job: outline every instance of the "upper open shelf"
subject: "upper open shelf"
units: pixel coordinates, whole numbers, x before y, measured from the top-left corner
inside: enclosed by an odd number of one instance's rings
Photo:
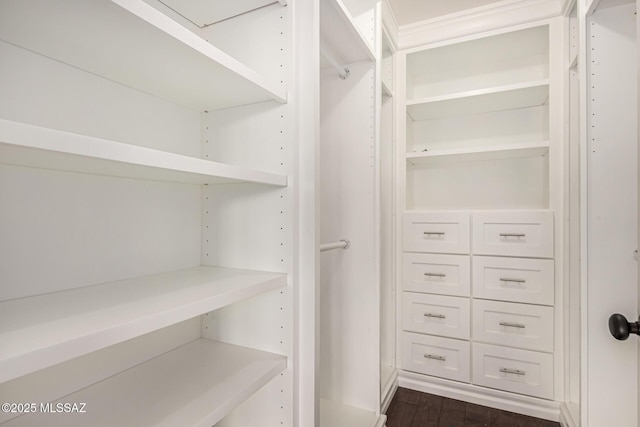
[[[0,383],[22,376],[53,365],[165,327],[203,314],[270,290],[285,286],[287,281],[286,274],[208,267],[197,267],[188,269],[130,279],[37,296],[5,301],[0,303]]]
[[[464,161],[491,160],[528,157],[542,156],[547,154],[549,149],[549,141],[536,142],[507,144],[491,146],[474,147],[443,150],[439,150],[407,153],[407,160],[412,164],[430,164],[438,162],[453,161],[459,162]]]
[[[338,62],[342,65],[353,63],[366,60],[375,60],[375,53],[358,28],[345,5],[341,0],[320,0],[320,30],[323,47]]]
[[[286,90],[275,82],[270,81],[217,48],[196,34],[141,0],[31,0],[27,2],[20,0],[0,0],[0,39],[86,71],[164,99],[201,111],[206,111],[270,100],[286,103]]]
[[[544,80],[514,84],[441,96],[420,99],[407,102],[407,112],[414,121],[477,114],[489,112],[544,105],[548,99],[549,87],[549,79]]]
[[[253,182],[281,186],[287,186],[287,176],[260,171],[161,151],[127,144],[0,119],[0,163],[84,173],[172,182],[217,184],[229,182]]]

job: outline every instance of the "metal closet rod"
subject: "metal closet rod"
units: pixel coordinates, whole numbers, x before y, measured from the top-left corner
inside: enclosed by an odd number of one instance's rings
[[[325,45],[321,40],[320,47],[320,52],[323,57],[335,68],[338,74],[341,79],[345,80],[350,76],[350,71],[348,67],[340,65],[340,64],[335,58],[335,57]]]
[[[320,247],[320,252],[322,252],[335,249],[348,249],[350,246],[350,241],[346,239],[341,239],[340,241],[331,243],[321,244]]]

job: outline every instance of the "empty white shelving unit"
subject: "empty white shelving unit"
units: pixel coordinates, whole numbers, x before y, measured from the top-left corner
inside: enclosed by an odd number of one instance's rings
[[[44,424],[149,426],[270,425],[294,425],[294,250],[296,206],[293,178],[297,166],[292,107],[288,102],[292,63],[292,10],[284,2],[242,1],[221,12],[220,4],[126,0],[71,0],[26,2],[0,1],[0,55],[2,59],[0,117],[0,235],[0,394],[2,402],[84,402],[86,413],[2,412],[0,421],[11,427]]]

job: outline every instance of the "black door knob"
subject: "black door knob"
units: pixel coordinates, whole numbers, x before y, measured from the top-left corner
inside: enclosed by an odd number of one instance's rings
[[[621,340],[626,340],[631,333],[638,335],[640,335],[640,325],[639,321],[629,323],[624,315],[616,313],[610,316],[608,324],[610,332],[616,339]]]

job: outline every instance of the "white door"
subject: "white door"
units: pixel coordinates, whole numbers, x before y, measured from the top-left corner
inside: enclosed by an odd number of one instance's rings
[[[586,103],[587,107],[587,195],[587,246],[586,267],[587,272],[585,294],[586,312],[583,338],[583,364],[582,427],[638,427],[638,409],[639,337],[632,334],[627,340],[616,340],[609,331],[608,322],[611,314],[620,313],[633,323],[638,319],[639,305],[638,263],[634,260],[634,251],[638,246],[638,170],[637,129],[638,119],[636,21],[635,23],[635,2],[612,7],[598,9],[587,21],[587,79]],[[629,326],[622,317],[612,319],[618,335],[624,335]]]

